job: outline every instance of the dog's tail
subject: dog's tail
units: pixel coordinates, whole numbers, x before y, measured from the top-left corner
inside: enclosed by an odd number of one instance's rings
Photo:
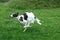
[[[37,18],[35,18],[36,22],[40,25],[41,25],[40,20]]]

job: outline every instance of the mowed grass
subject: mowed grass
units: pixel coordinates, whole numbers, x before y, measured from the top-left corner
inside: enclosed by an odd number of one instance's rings
[[[1,5],[0,3],[0,40],[60,40],[60,8],[51,9],[47,9],[33,10],[26,10],[14,9],[3,7],[2,3]],[[42,25],[38,25],[36,22],[30,26],[33,26],[28,30],[25,32],[23,32],[23,25],[18,22],[15,18],[11,18],[10,15],[15,12],[20,12],[18,13],[23,14],[25,12],[28,11],[32,11],[41,21]]]

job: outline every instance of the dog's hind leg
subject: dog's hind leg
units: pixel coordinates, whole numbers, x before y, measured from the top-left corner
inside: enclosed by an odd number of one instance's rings
[[[38,22],[37,23],[41,25],[40,20],[38,18],[34,19]]]
[[[27,29],[27,28],[26,26],[23,31],[24,33]]]

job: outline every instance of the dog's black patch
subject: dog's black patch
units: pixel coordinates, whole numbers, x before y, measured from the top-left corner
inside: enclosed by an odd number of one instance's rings
[[[14,14],[13,13],[13,17],[17,17],[18,15],[18,13]]]
[[[22,14],[24,15],[24,19],[27,20],[28,17],[26,13]]]
[[[20,21],[23,21],[23,17],[20,17]]]

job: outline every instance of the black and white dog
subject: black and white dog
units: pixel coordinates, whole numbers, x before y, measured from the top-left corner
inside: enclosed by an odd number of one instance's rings
[[[40,20],[37,18],[35,16],[32,12],[25,12],[23,15],[19,15],[19,13],[15,13],[9,16],[14,17],[21,23],[24,24],[24,33],[30,26],[31,28],[30,24],[35,22],[35,21],[39,24],[41,25]]]

